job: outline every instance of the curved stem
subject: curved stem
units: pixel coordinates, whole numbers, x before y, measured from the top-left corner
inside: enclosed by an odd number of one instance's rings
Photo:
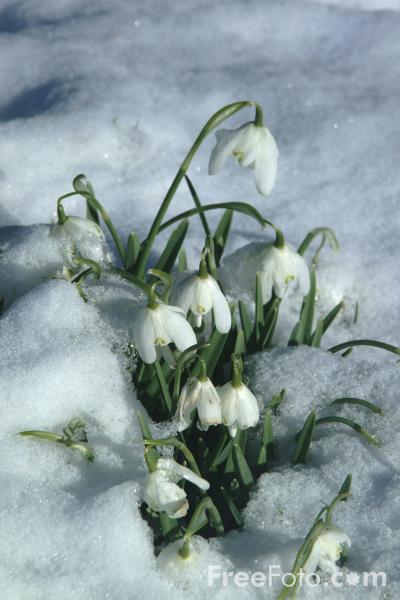
[[[274,224],[266,219],[254,208],[250,204],[243,202],[221,202],[223,203],[218,203],[203,205],[202,207],[189,209],[164,222],[159,228],[159,232],[160,232],[177,222],[184,219],[206,211],[217,209],[228,209],[245,214],[255,219],[263,226],[269,226],[273,228],[275,232],[278,231]]]
[[[256,107],[256,120],[262,118],[262,110],[260,104],[250,101],[242,101],[233,103],[222,108],[218,111],[209,119],[200,132],[179,168],[177,173],[168,191],[153,222],[146,240],[143,242],[137,265],[136,273],[138,277],[143,277],[145,268],[152,246],[157,235],[164,217],[171,201],[186,173],[194,156],[204,140],[208,135],[212,131],[224,121],[243,108],[252,106]]]
[[[68,193],[58,198],[57,203],[58,220],[64,212],[62,208],[62,202],[63,200],[73,196],[80,196],[85,198],[89,204],[99,212],[105,224],[109,230],[122,261],[124,265],[126,252],[120,237],[113,224],[107,212],[97,199],[89,193],[82,190],[83,191],[76,191]]]
[[[400,348],[386,343],[373,340],[362,339],[360,340],[353,340],[339,344],[328,349],[328,351],[334,353],[339,352],[344,349],[350,348],[354,346],[370,346],[380,348],[398,355],[400,355]]]

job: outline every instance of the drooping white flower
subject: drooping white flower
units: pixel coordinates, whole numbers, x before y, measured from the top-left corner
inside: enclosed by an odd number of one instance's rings
[[[231,313],[229,305],[216,280],[210,274],[206,273],[202,275],[197,274],[191,274],[182,282],[179,295],[176,302],[184,311],[186,315],[190,309],[196,318],[196,324],[199,328],[203,317],[212,310],[213,312],[216,329],[222,334],[229,332],[231,325]]]
[[[220,388],[216,388],[221,401],[221,405],[223,422],[229,429],[231,437],[235,437],[238,428],[242,430],[250,427],[254,427],[259,421],[259,409],[257,399],[245,384],[241,383],[240,385],[234,386],[232,382],[228,382]]]
[[[341,529],[335,526],[329,525],[324,528],[315,542],[310,555],[302,570],[308,574],[314,573],[319,569],[330,575],[334,574],[339,570],[337,564],[343,551],[351,547],[351,541],[348,535]]]
[[[160,512],[166,512],[169,517],[174,518],[179,518],[186,515],[188,508],[188,503],[185,491],[176,484],[183,478],[205,491],[209,489],[209,483],[189,469],[181,465],[172,459],[164,459],[160,458],[157,462],[156,469],[147,475],[144,486],[144,500],[153,511]]]
[[[198,429],[207,430],[209,426],[217,425],[222,423],[221,404],[219,396],[214,386],[208,376],[201,379],[192,379],[186,383],[181,392],[178,402],[176,417],[178,421],[178,430],[182,431],[191,425],[191,415],[197,408],[198,418]]]
[[[101,229],[97,223],[83,217],[69,216],[62,224],[58,223],[53,226],[52,235],[57,238],[62,245],[64,256],[68,266],[76,267],[74,260],[74,252],[76,251],[81,256],[95,261],[99,263],[109,260],[105,248],[105,240]]]
[[[139,311],[133,326],[133,338],[137,351],[144,362],[148,364],[154,363],[160,355],[162,350],[172,342],[174,343],[178,350],[182,352],[197,343],[195,334],[191,326],[185,318],[185,314],[181,308],[174,306],[168,305],[160,301],[151,306],[146,306]]]
[[[282,298],[289,284],[294,281],[303,297],[308,294],[310,287],[310,276],[308,267],[303,257],[296,252],[291,246],[285,243],[282,247],[277,247],[273,244],[269,244],[264,253],[260,272],[262,293],[262,299],[264,304],[270,300],[273,290],[278,298]]]
[[[219,172],[228,156],[232,155],[237,158],[239,163],[243,166],[252,168],[255,172],[255,181],[256,187],[259,193],[266,196],[271,192],[275,182],[277,171],[277,167],[279,152],[274,138],[268,129],[262,125],[257,125],[253,122],[249,122],[236,129],[232,130],[221,130],[216,133],[217,142],[211,153],[208,171],[211,176]]]

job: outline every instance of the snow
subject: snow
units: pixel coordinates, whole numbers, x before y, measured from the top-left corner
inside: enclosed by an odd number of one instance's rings
[[[263,404],[284,386],[288,395],[273,423],[281,458],[273,472],[262,476],[245,513],[246,529],[209,543],[197,538],[193,558],[183,566],[169,551],[155,559],[150,531],[138,512],[145,467],[135,412],[140,406],[130,383],[124,351],[141,294],[115,276],[105,276],[99,284],[87,281],[88,303],[84,303],[73,286],[54,277],[63,265],[60,250],[46,224],[54,222],[57,196],[70,191],[73,176],[85,171],[124,238],[134,229],[142,238],[192,140],[205,120],[223,104],[246,97],[262,102],[267,123],[281,149],[277,185],[268,199],[255,194],[253,174],[228,161],[218,177],[206,177],[211,138],[194,160],[190,174],[203,202],[247,200],[278,225],[293,245],[298,245],[309,229],[322,225],[333,227],[342,246],[339,254],[324,248],[318,271],[318,314],[325,313],[344,297],[345,309],[324,340],[324,348],[354,337],[369,337],[399,344],[398,309],[400,269],[398,257],[399,139],[400,3],[396,0],[275,1],[209,0],[128,2],[26,1],[0,4],[0,44],[3,60],[0,117],[0,295],[5,297],[7,309],[0,321],[2,348],[0,368],[1,506],[0,578],[4,600],[51,598],[124,599],[231,597],[237,587],[207,586],[207,565],[252,572],[280,563],[287,570],[322,503],[332,500],[348,471],[353,473],[353,499],[337,507],[336,523],[350,534],[352,545],[347,570],[386,571],[392,595],[398,591],[400,448],[395,432],[399,429],[398,393],[400,372],[395,358],[379,350],[358,349],[346,360],[317,349],[284,347],[299,305],[298,296],[286,300],[277,339],[282,347],[250,358],[251,387]],[[307,465],[290,470],[285,465],[293,450],[293,437],[313,407],[319,416],[332,414],[331,401],[341,395],[363,397],[383,407],[383,418],[362,408],[336,407],[334,413],[353,417],[383,441],[381,450],[371,446],[341,425],[319,427]],[[230,295],[248,298],[256,269],[258,244],[272,238],[247,218],[235,216],[223,277]],[[62,445],[18,438],[17,431],[36,428],[60,431],[74,415],[84,419],[97,460],[92,464]],[[323,597],[381,598],[383,590],[348,585],[346,591],[324,588]],[[193,267],[202,244],[200,224],[193,218],[186,248]],[[277,589],[241,587],[240,598],[273,598]],[[184,185],[174,200],[170,215],[192,206]],[[84,215],[82,199],[66,200],[66,213]],[[249,118],[248,112],[232,119],[232,128]],[[322,597],[319,588],[307,591],[310,597]],[[359,302],[359,319],[354,323],[355,303]],[[219,215],[209,213],[210,224],[216,224]]]

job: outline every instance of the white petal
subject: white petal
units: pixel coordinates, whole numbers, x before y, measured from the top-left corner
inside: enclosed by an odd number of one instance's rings
[[[233,151],[235,155],[237,155],[239,162],[243,167],[253,167],[257,156],[259,140],[260,138],[260,128],[256,127],[253,123],[249,123],[243,130],[242,138]]]
[[[178,404],[176,418],[178,421],[178,431],[182,431],[191,425],[191,416],[197,406],[197,402],[200,391],[200,382],[196,379],[186,383],[182,389],[178,400]]]
[[[179,287],[179,293],[176,302],[177,306],[181,308],[184,312],[186,316],[192,303],[194,293],[195,289],[194,285],[196,281],[197,275],[192,275],[185,280]]]
[[[201,386],[197,407],[200,424],[204,427],[208,427],[212,425],[216,425],[222,423],[221,406],[219,397],[210,379],[208,379],[204,382],[200,382]]]
[[[259,409],[257,400],[250,390],[243,383],[241,387],[236,388],[237,398],[236,407],[237,419],[237,423],[240,429],[246,429],[250,427],[254,427],[259,421]]]
[[[79,238],[83,235],[92,235],[98,237],[102,237],[102,231],[98,224],[86,218],[72,216],[67,218],[66,222],[62,226],[65,230],[67,234],[71,236],[72,239]]]
[[[222,388],[217,388],[221,403],[221,410],[222,414],[223,422],[228,427],[232,425],[236,422],[236,407],[237,395],[235,389],[230,382],[220,387]]]
[[[133,340],[140,356],[145,363],[150,364],[156,361],[157,356],[154,341],[154,334],[152,318],[149,313],[150,309],[146,307],[139,311],[133,326]]]
[[[214,175],[220,171],[227,157],[232,154],[233,150],[243,135],[243,129],[247,124],[234,130],[225,130],[227,129],[219,130],[216,134],[217,142],[211,153],[209,162],[208,171],[209,175]]]
[[[305,296],[309,293],[310,289],[310,275],[308,266],[306,262],[302,256],[296,253],[297,274],[298,280],[298,287],[301,294]]]
[[[190,307],[192,311],[195,315],[204,315],[208,313],[211,309],[213,304],[212,291],[212,286],[210,283],[211,275],[206,278],[197,277],[194,286],[194,293]]]
[[[169,324],[170,315],[175,314],[167,310],[168,306],[160,303],[157,307],[153,309],[149,309],[149,314],[151,318],[152,322],[153,330],[153,342],[157,347],[157,345],[161,346],[169,344],[172,340],[169,331],[168,322]]]
[[[268,135],[264,135],[258,146],[257,155],[255,163],[255,181],[256,187],[259,193],[265,196],[269,195],[273,188],[276,180],[278,162],[279,152],[275,141],[272,135],[265,129]]]
[[[171,518],[179,518],[186,515],[188,508],[188,504],[185,491],[176,484],[167,480],[164,473],[156,469],[156,471],[148,474],[144,486],[144,500],[152,509],[158,512],[165,511]]]
[[[173,474],[178,477],[177,481],[183,478],[188,481],[189,481],[201,489],[205,491],[209,489],[210,485],[207,481],[199,476],[190,469],[178,463],[172,459],[159,459],[157,463],[157,469],[165,470]]]
[[[196,336],[189,322],[185,318],[182,313],[179,313],[173,310],[171,312],[170,308],[174,309],[176,307],[164,307],[165,311],[165,326],[169,337],[174,343],[178,350],[182,352],[188,348],[196,344],[197,342]]]
[[[211,287],[212,295],[213,309],[215,324],[217,329],[219,333],[224,334],[229,332],[231,327],[231,313],[228,301],[220,289],[216,281],[213,278]]]

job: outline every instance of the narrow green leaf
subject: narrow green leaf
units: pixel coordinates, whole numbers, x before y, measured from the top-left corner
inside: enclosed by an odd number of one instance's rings
[[[339,491],[339,496],[343,496],[343,500],[346,500],[349,495],[350,495],[352,482],[352,473],[348,474],[341,487]]]
[[[158,360],[154,364],[157,377],[160,387],[162,396],[166,409],[167,414],[170,416],[172,415],[172,400],[167,383],[166,382],[163,371]]]
[[[136,413],[143,439],[153,439],[147,422],[143,414],[139,411]],[[161,456],[155,447],[149,447],[145,449],[148,452],[151,462],[152,462],[156,465],[159,458]]]
[[[268,446],[272,444],[273,442],[273,435],[272,424],[271,411],[268,409],[266,409],[264,415],[263,429],[262,436],[262,443],[264,446]]]
[[[347,404],[358,405],[363,406],[367,408],[377,414],[383,416],[383,412],[381,408],[374,404],[366,400],[350,397],[345,397],[343,398],[339,398],[333,401],[331,405]]]
[[[348,348],[356,346],[367,346],[376,347],[398,355],[400,355],[400,348],[383,342],[373,340],[365,339],[359,340],[353,340],[339,344],[333,347],[328,350],[330,352],[335,353]]]
[[[244,354],[246,351],[246,347],[244,331],[242,329],[238,329],[237,331],[237,335],[235,343],[234,352],[236,354]]]
[[[297,251],[302,257],[316,236],[321,235],[323,236],[323,243],[328,242],[331,247],[334,251],[339,251],[339,244],[334,232],[331,228],[323,227],[319,227],[310,231],[300,245]]]
[[[196,207],[201,210],[202,206],[197,193],[188,175],[185,175],[185,179],[191,194],[193,200]],[[204,212],[202,210],[199,214],[202,225],[206,236],[212,235]]]
[[[241,485],[247,489],[253,486],[255,482],[252,473],[248,464],[240,447],[238,443],[233,443],[233,457],[234,463],[238,476]]]
[[[336,318],[337,316],[343,308],[344,307],[344,303],[345,302],[341,301],[332,309],[324,319],[323,331],[323,335],[324,334]]]
[[[244,520],[230,495],[225,489],[225,488],[221,486],[220,490],[228,508],[234,520],[238,526],[240,528],[244,527]]]
[[[189,224],[188,220],[185,218],[173,232],[170,237],[156,265],[157,269],[165,272],[170,273],[174,265],[176,259],[179,253],[187,233]]]
[[[160,521],[161,528],[163,536],[163,540],[168,543],[170,543],[180,538],[181,536],[181,531],[177,519],[172,519],[164,512],[159,513]]]
[[[380,440],[374,435],[370,434],[367,430],[357,423],[347,418],[336,416],[330,416],[317,419],[315,422],[315,426],[327,424],[332,423],[337,423],[344,424],[352,429],[365,438],[368,442],[377,447],[381,446]]]
[[[311,334],[314,315],[316,288],[316,278],[315,269],[311,269],[310,274],[310,290],[308,294],[304,299],[300,315],[299,320],[292,332],[289,342],[289,346],[304,344],[307,339]]]
[[[252,326],[248,313],[246,306],[242,300],[239,300],[239,311],[241,322],[242,327],[244,334],[246,345],[247,346],[249,342],[251,336]]]
[[[225,249],[226,244],[228,239],[232,221],[233,215],[233,211],[228,209],[224,213],[218,225],[214,235],[214,249],[215,259],[217,267],[220,265],[221,259]]]
[[[324,331],[324,319],[320,318],[317,323],[317,324],[316,328],[314,332],[310,337],[308,341],[308,345],[318,348],[320,347],[321,341]]]
[[[175,223],[183,219],[188,218],[197,214],[211,210],[222,209],[226,209],[238,212],[255,219],[258,223],[264,227],[265,225],[269,224],[267,220],[263,218],[261,214],[250,204],[242,202],[225,202],[221,203],[216,203],[202,206],[201,208],[196,207],[179,214],[165,222],[160,226],[159,231],[161,231]]]
[[[253,334],[256,344],[256,348],[260,350],[259,346],[260,338],[263,328],[264,324],[264,315],[262,297],[262,293],[261,278],[259,272],[256,275],[255,300],[255,318]]]
[[[286,394],[286,390],[285,388],[273,396],[268,406],[270,410],[275,414],[277,410],[281,404]]]
[[[341,357],[346,357],[350,355],[353,351],[353,347],[349,347],[346,351],[341,354]]]
[[[210,453],[208,457],[207,463],[207,467],[206,467],[208,471],[212,471],[216,467],[218,459],[220,455],[223,450],[228,439],[228,435],[225,429],[221,433],[220,437],[214,445],[213,449]]]
[[[178,258],[177,272],[180,273],[184,272],[184,271],[188,270],[188,267],[186,253],[185,251],[182,247],[179,253]]]
[[[218,466],[226,461],[228,457],[231,453],[233,442],[232,438],[224,448],[214,462],[214,467]]]
[[[315,411],[312,411],[307,418],[299,436],[296,448],[294,454],[292,458],[292,464],[305,463],[311,444],[314,430],[316,423],[316,416]]]
[[[135,264],[139,255],[140,249],[140,242],[138,237],[135,232],[131,232],[128,238],[127,248],[126,255],[125,263],[125,267],[129,272],[133,271]]]

